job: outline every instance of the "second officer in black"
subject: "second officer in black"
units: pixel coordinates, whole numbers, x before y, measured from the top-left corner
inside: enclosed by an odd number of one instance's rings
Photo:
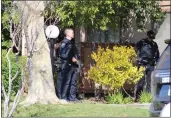
[[[151,72],[153,71],[154,67],[155,66],[157,61],[159,58],[159,51],[157,43],[153,41],[155,38],[155,33],[151,30],[147,32],[147,38],[145,38],[139,41],[136,45],[136,49],[138,57],[138,64],[145,67],[146,69],[145,74],[145,78],[143,78],[139,81],[138,86],[138,88],[142,88],[142,85],[143,87],[145,83],[146,92],[150,92],[151,88],[150,86],[151,82]]]

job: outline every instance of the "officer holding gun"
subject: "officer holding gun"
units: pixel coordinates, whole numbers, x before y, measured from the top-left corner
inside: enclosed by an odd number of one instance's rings
[[[71,65],[72,61],[76,61],[75,57],[74,59],[73,56],[73,47],[71,41],[74,37],[74,31],[72,29],[68,28],[64,30],[65,37],[63,41],[62,41],[59,49],[59,53],[58,57],[59,57],[57,61],[58,66],[58,70],[57,87],[57,94],[60,100],[61,99],[68,101],[66,100],[68,100],[67,93],[71,77],[72,73],[72,67]]]
[[[64,40],[61,43],[59,50],[59,57],[57,62],[58,64],[58,71],[57,88],[57,94],[59,98],[67,101],[77,101],[76,96],[76,75],[75,71],[78,67],[78,56],[77,49],[75,45],[72,40],[73,40],[74,36],[74,31],[72,29],[68,28],[64,31],[65,36]],[[69,97],[67,94],[69,91]]]
[[[153,41],[155,38],[155,33],[151,30],[147,32],[147,38],[140,40],[136,45],[136,50],[138,58],[138,65],[140,66],[144,66],[146,69],[145,73],[145,77],[143,78],[139,81],[136,89],[138,90],[136,91],[140,91],[137,89],[141,89],[140,88],[142,89],[145,88],[147,92],[150,92],[151,88],[150,86],[151,82],[151,73],[153,70],[156,63],[159,58],[159,52],[157,43]],[[144,85],[145,83],[145,87]]]

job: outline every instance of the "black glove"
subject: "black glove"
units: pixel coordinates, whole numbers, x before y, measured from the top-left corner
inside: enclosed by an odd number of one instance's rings
[[[77,72],[80,73],[81,73],[81,72],[83,65],[80,61],[77,61],[76,64],[78,65]]]

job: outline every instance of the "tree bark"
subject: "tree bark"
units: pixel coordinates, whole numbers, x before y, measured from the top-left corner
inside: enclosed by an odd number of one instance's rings
[[[51,61],[50,56],[50,52],[47,41],[44,31],[44,17],[42,13],[44,9],[44,2],[42,1],[17,1],[16,4],[20,10],[20,11],[24,10],[24,12],[21,17],[22,17],[23,27],[23,33],[22,40],[26,40],[27,49],[28,63],[29,73],[29,77],[28,94],[25,101],[22,103],[28,105],[37,103],[44,104],[51,104],[60,103],[60,102],[56,95],[55,90],[52,72]]]

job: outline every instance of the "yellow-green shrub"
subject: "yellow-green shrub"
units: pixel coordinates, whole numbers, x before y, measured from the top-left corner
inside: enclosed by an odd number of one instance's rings
[[[92,59],[95,61],[95,65],[92,67],[91,68],[88,73],[88,78],[93,80],[98,83],[104,85],[111,87],[111,89],[115,90],[116,89],[120,89],[125,83],[126,82],[135,84],[143,75],[144,68],[142,67],[141,66],[138,72],[137,67],[134,63],[136,58],[136,53],[133,47],[121,46],[114,46],[112,50],[108,48],[105,49],[100,47],[98,48],[97,52],[93,52],[91,55]]]

